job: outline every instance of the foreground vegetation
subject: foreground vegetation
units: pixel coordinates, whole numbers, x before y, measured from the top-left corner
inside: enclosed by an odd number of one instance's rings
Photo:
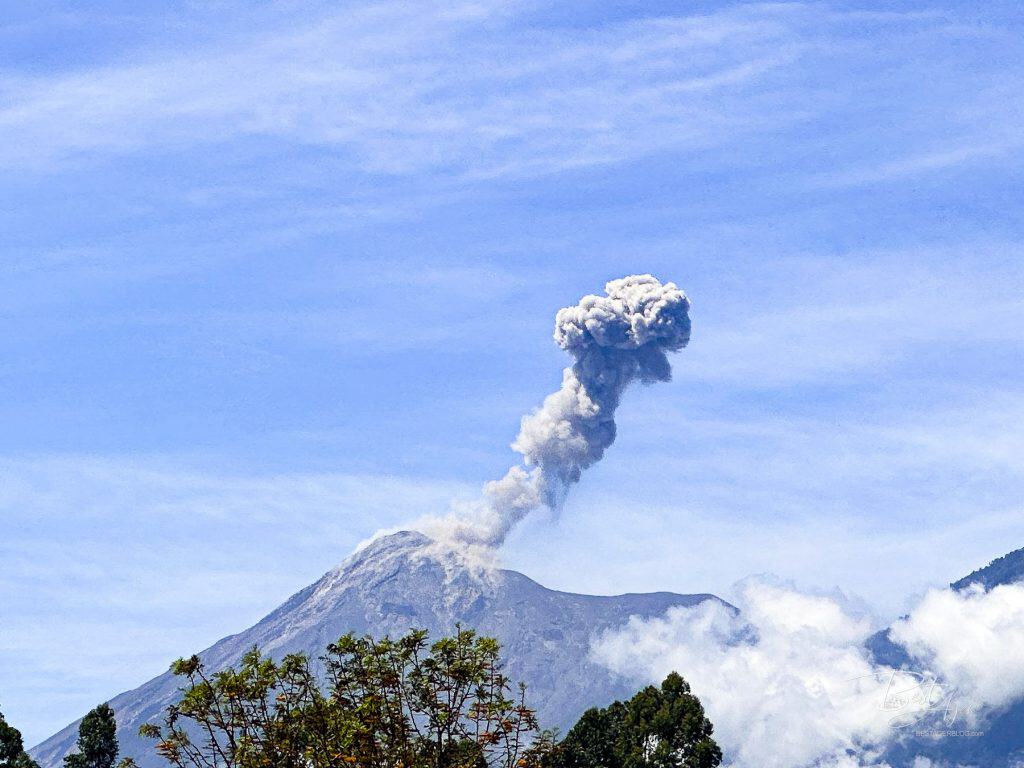
[[[0,713],[0,768],[40,768],[25,751],[21,732],[7,722],[2,713]]]
[[[491,766],[509,768],[526,765],[534,758],[529,739],[537,730],[536,714],[524,704],[525,689],[512,690],[509,680],[500,672],[498,642],[461,628],[456,635],[428,645],[426,632],[415,631],[397,640],[346,636],[330,646],[321,660],[326,687],[304,655],[293,654],[277,662],[252,649],[237,668],[209,673],[197,656],[177,661],[171,669],[186,680],[181,701],[167,710],[163,725],[145,725],[139,732],[155,739],[157,752],[179,768],[260,768],[316,768],[335,766],[448,768],[452,766]]]
[[[544,768],[715,768],[722,760],[721,750],[712,738],[713,726],[705,715],[702,705],[681,676],[672,672],[659,687],[647,686],[626,702],[617,701],[605,708],[593,708],[585,712],[563,741],[553,745],[544,761]]]
[[[672,672],[659,687],[647,686],[628,701],[588,710],[562,740],[552,731],[542,731],[524,685],[514,685],[501,671],[500,646],[496,640],[459,628],[455,635],[429,643],[426,631],[413,631],[397,640],[347,635],[329,646],[317,665],[300,653],[275,661],[253,648],[235,668],[210,672],[197,656],[176,661],[171,670],[184,679],[180,700],[166,709],[161,722],[142,725],[140,733],[155,740],[156,752],[177,768],[716,768],[723,758],[700,702],[680,676]],[[104,703],[83,717],[75,750],[64,758],[64,768],[121,768],[136,768],[130,757],[119,762],[114,711]],[[40,768],[25,751],[21,734],[0,715],[0,768]]]
[[[328,647],[318,666],[299,653],[274,661],[253,648],[236,668],[210,672],[197,656],[177,661],[171,669],[185,680],[180,701],[168,708],[161,724],[145,724],[139,732],[154,739],[157,752],[177,768],[519,768],[716,768],[722,757],[700,703],[680,676],[673,673],[658,687],[646,687],[628,701],[587,711],[561,742],[551,731],[541,731],[523,685],[514,685],[501,671],[499,642],[460,628],[455,635],[429,643],[425,631],[414,631],[396,640],[347,635]]]
[[[63,759],[65,768],[113,768],[118,754],[118,743],[116,737],[116,725],[113,710],[106,704],[101,704],[86,715],[80,723],[78,740],[74,751]],[[38,764],[25,751],[21,732],[7,723],[0,712],[0,768],[39,768]],[[118,768],[135,768],[132,760],[124,760]]]

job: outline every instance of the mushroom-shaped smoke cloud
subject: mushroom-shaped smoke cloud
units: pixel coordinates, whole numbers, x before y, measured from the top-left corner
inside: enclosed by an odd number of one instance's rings
[[[671,370],[666,354],[685,347],[690,338],[689,299],[674,283],[661,283],[651,275],[634,275],[606,283],[606,296],[587,295],[575,306],[558,311],[553,339],[575,359],[564,371],[561,389],[546,398],[541,408],[524,418],[512,448],[523,455],[523,464],[512,467],[502,479],[487,483],[477,523],[457,525],[456,537],[468,543],[498,546],[514,526],[530,512],[541,507],[558,508],[569,487],[579,481],[583,470],[599,461],[616,436],[615,413],[625,388],[636,379],[644,383],[670,380]]]

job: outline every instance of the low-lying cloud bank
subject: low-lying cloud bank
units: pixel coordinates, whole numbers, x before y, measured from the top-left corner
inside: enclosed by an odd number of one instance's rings
[[[999,586],[986,593],[977,586],[961,592],[940,589],[929,592],[909,616],[895,623],[889,636],[913,657],[913,672],[875,663],[863,644],[871,633],[870,622],[839,597],[806,594],[776,583],[753,579],[739,585],[738,613],[712,600],[691,608],[674,608],[662,617],[645,621],[635,617],[623,628],[600,635],[592,644],[592,658],[637,683],[657,682],[673,669],[684,675],[704,704],[730,766],[737,768],[776,768],[886,766],[882,756],[888,746],[907,738],[948,738],[934,732],[982,730],[987,717],[1024,697],[1024,584]],[[925,757],[918,757],[913,768],[938,767]]]

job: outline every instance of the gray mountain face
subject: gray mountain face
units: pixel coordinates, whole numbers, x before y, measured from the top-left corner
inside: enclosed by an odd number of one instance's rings
[[[428,629],[433,638],[452,633],[457,623],[501,640],[509,678],[527,683],[530,703],[537,708],[543,727],[569,728],[585,709],[633,694],[631,687],[588,659],[589,644],[596,633],[622,625],[630,616],[653,617],[674,606],[689,606],[716,597],[707,594],[687,595],[664,593],[589,596],[553,591],[512,570],[485,571],[468,568],[452,554],[440,554],[422,534],[403,532],[378,539],[296,595],[248,630],[223,639],[199,655],[213,669],[233,665],[253,644],[275,656],[301,651],[316,659],[328,644],[347,632],[399,635],[414,627]],[[159,720],[164,709],[177,699],[179,681],[168,672],[109,701],[116,713],[122,755],[134,757],[143,768],[163,765],[150,742],[137,736],[139,725]],[[75,743],[78,725],[76,721],[30,751],[43,768],[56,768]]]

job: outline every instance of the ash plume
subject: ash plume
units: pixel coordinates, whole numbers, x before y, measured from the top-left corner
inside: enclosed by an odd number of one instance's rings
[[[690,339],[689,299],[673,282],[662,283],[651,275],[634,275],[608,282],[603,296],[587,295],[575,306],[562,309],[556,315],[554,339],[573,359],[572,365],[564,369],[561,388],[544,399],[542,407],[522,419],[521,429],[511,447],[524,456],[521,464],[511,467],[503,478],[487,483],[473,522],[455,521],[455,537],[467,543],[496,546],[503,542],[510,530],[530,512],[542,507],[558,508],[570,487],[580,480],[583,471],[598,461],[616,438],[615,414],[626,386],[637,380],[646,383],[670,380],[672,371],[666,354],[684,348]]]

